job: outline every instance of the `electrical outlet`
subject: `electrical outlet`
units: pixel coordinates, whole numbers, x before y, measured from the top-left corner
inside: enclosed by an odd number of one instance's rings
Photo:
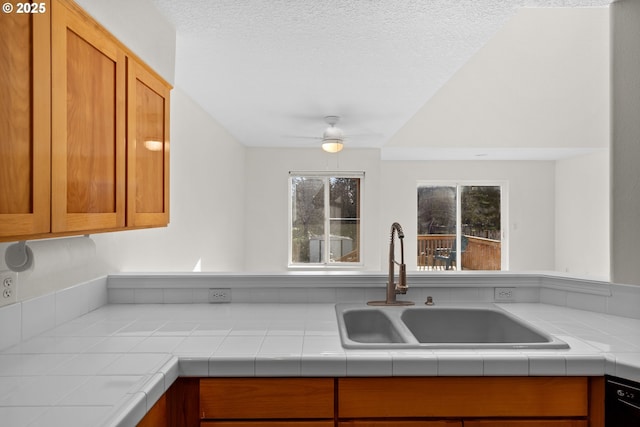
[[[231,302],[231,290],[228,288],[221,288],[217,289],[209,289],[209,303],[226,303]]]
[[[1,271],[0,274],[0,306],[11,304],[17,302],[17,294],[16,290],[17,280],[17,273],[10,271]]]
[[[515,299],[515,288],[514,288],[497,287],[493,289],[495,290],[494,298],[496,302],[501,302],[514,301]]]

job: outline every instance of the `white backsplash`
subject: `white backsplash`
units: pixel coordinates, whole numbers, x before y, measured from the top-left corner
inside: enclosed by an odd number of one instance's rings
[[[0,350],[6,348],[80,316],[107,304],[107,277],[105,276],[72,287],[20,302],[0,308],[0,323],[3,327],[0,333]]]
[[[373,273],[351,274],[221,274],[204,274],[129,274],[113,275],[109,277],[108,292],[110,303],[209,303],[208,294],[211,288],[228,288],[233,302],[250,303],[318,303],[363,302],[384,298],[386,275]],[[406,299],[422,304],[430,296],[437,302],[495,302],[494,291],[497,286],[513,288],[513,302],[537,302],[640,319],[640,286],[614,284],[607,282],[553,274],[537,273],[481,272],[466,274],[409,274],[408,281],[410,285],[408,294],[397,298]]]

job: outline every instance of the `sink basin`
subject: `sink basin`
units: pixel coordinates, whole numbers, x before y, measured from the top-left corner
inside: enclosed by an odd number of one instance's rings
[[[401,319],[419,343],[484,344],[506,344],[522,346],[549,342],[550,337],[537,330],[503,311],[484,308],[449,308],[432,307],[406,310],[401,314]]]
[[[346,348],[396,349],[401,348],[434,349],[552,349],[570,348],[566,343],[538,329],[492,304],[456,305],[448,305],[425,307],[369,307],[362,304],[337,304],[336,310],[342,344]]]
[[[343,316],[345,326],[346,334],[351,341],[361,343],[401,343],[405,342],[402,337],[389,318],[381,310],[355,310],[351,311],[346,311]]]

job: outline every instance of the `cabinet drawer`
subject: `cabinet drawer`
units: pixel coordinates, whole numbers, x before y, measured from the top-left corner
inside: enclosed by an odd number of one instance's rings
[[[584,377],[435,377],[431,378],[338,378],[338,405],[340,418],[413,417],[586,417],[588,413],[588,379]]]
[[[266,427],[334,427],[334,422],[332,421],[203,421],[200,423],[200,427],[259,427],[257,426]]]
[[[425,420],[403,421],[396,420],[390,421],[385,421],[373,420],[371,421],[357,420],[351,421],[343,421],[338,423],[338,427],[463,427],[462,421],[454,420],[429,421]]]
[[[588,421],[584,420],[498,420],[479,420],[475,421],[465,421],[464,426],[467,427],[588,427]]]
[[[329,378],[230,378],[228,379],[201,379],[200,384],[200,418],[213,419],[283,419],[287,418],[308,419],[334,419],[334,380]]]

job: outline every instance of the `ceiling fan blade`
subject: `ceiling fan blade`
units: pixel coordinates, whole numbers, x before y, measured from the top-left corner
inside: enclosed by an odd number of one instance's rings
[[[318,140],[318,141],[322,140],[322,137],[320,135],[319,137],[315,136],[310,136],[292,135],[283,135],[283,137],[290,139],[301,139]]]

